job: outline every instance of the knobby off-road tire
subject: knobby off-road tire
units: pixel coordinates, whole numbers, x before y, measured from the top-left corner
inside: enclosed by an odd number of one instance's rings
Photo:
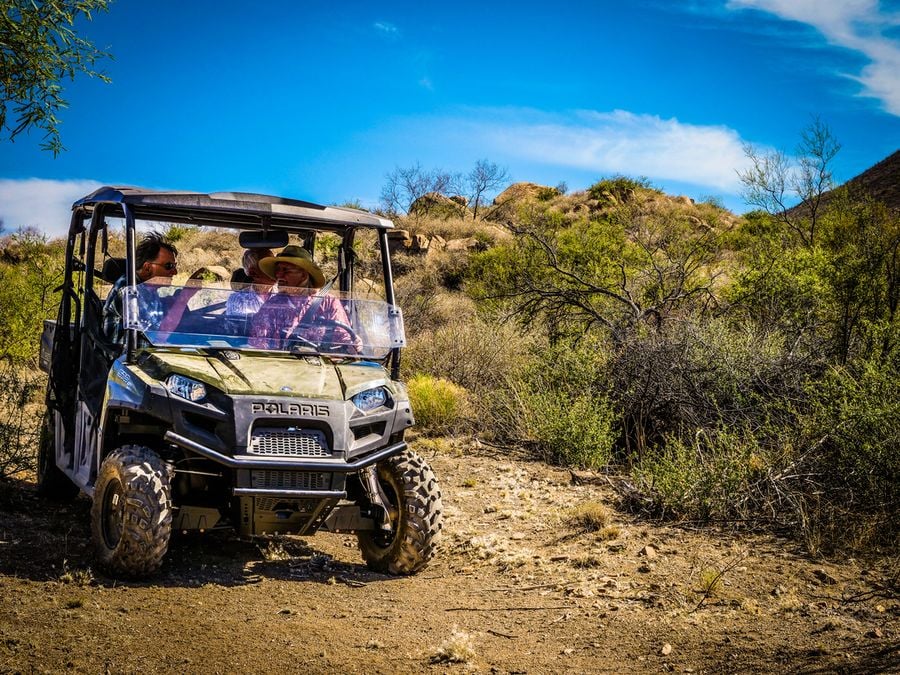
[[[37,464],[37,493],[41,496],[50,500],[63,503],[73,501],[81,490],[56,465],[56,431],[55,426],[58,413],[54,410],[47,410],[42,421],[40,433]]]
[[[93,540],[99,565],[110,574],[131,577],[146,577],[158,570],[167,551],[172,531],[172,510],[170,476],[167,468],[154,450],[138,445],[126,445],[110,453],[102,463],[96,483],[91,514]]]
[[[433,556],[443,523],[441,492],[433,471],[424,459],[412,451],[406,451],[377,464],[377,471],[379,482],[388,498],[393,528],[390,534],[368,531],[358,533],[359,548],[368,566],[376,571],[398,575],[412,574],[424,568]]]

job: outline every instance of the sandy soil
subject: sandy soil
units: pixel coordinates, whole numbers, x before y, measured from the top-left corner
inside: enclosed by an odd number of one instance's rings
[[[368,572],[351,537],[323,534],[314,537],[245,541],[223,532],[175,540],[161,575],[146,583],[117,582],[91,570],[87,499],[62,507],[40,500],[28,482],[0,486],[0,672],[177,672],[181,673],[320,672],[376,673],[443,672],[551,673],[564,672],[900,672],[900,607],[891,560],[809,559],[795,543],[770,536],[652,524],[615,510],[616,497],[602,477],[556,470],[537,463],[441,444],[419,445],[434,467],[443,487],[446,519],[443,542],[434,563],[416,577],[392,578]],[[587,503],[607,504],[611,518],[604,528],[591,532],[570,522],[572,510]]]

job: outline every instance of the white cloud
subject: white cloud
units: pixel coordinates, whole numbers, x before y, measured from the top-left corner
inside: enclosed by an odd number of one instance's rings
[[[102,183],[92,180],[51,180],[33,178],[20,180],[8,179],[0,179],[0,218],[6,231],[11,231],[23,226],[35,227],[52,237],[65,235],[69,228],[72,203],[102,186]]]
[[[520,158],[543,164],[590,171],[600,174],[619,174],[648,177],[652,180],[678,181],[734,194],[741,188],[735,171],[746,164],[741,140],[737,132],[727,127],[694,125],[650,115],[642,115],[620,110],[609,112],[577,111],[564,116],[547,116],[537,111],[492,111],[484,115],[494,119],[479,122],[457,121],[474,146],[490,148],[495,155]]]
[[[863,95],[879,99],[885,110],[894,115],[900,116],[900,43],[885,36],[888,30],[900,26],[900,13],[887,14],[881,11],[877,0],[845,0],[826,2],[819,0],[728,0],[728,9],[755,9],[773,14],[780,18],[808,24],[820,32],[830,44],[859,52],[871,61],[859,74],[850,76],[861,84]]]
[[[399,35],[399,30],[397,26],[391,23],[382,21],[379,21],[373,24],[374,28],[380,33],[386,36],[395,37]]]

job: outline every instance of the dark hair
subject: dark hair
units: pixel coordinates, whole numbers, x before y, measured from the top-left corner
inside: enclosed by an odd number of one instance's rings
[[[165,236],[157,232],[149,232],[143,236],[140,242],[136,247],[135,252],[135,269],[140,270],[145,262],[152,262],[159,255],[160,249],[165,248],[169,250],[174,256],[177,256],[177,249]]]

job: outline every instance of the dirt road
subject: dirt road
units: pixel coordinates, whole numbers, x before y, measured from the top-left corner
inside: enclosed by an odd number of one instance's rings
[[[442,482],[446,515],[443,544],[434,563],[416,577],[390,578],[368,572],[352,538],[333,535],[246,542],[224,533],[176,539],[162,573],[149,583],[122,583],[91,572],[87,499],[62,508],[38,499],[28,483],[0,486],[0,672],[357,673],[454,672],[543,673],[572,672],[900,672],[900,601],[892,592],[890,561],[807,559],[794,543],[765,536],[657,526],[614,510],[615,496],[601,480],[588,476],[575,485],[569,472],[444,444],[420,444]],[[577,509],[593,515],[594,531],[570,518]],[[610,520],[604,521],[600,503],[609,506]]]

